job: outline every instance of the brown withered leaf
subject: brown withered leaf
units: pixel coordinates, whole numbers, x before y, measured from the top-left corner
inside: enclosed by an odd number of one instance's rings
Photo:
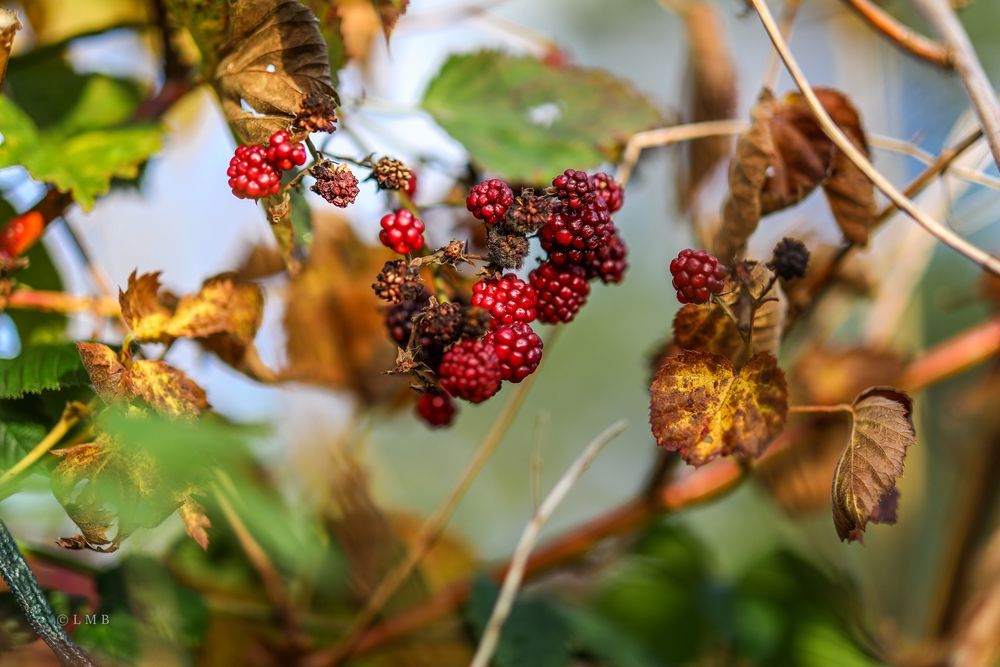
[[[735,322],[726,314],[723,308],[713,303],[701,304],[687,304],[676,313],[673,323],[674,342],[679,348],[716,353],[725,356],[738,368],[748,361],[746,347]],[[775,281],[765,295],[764,292],[771,280],[772,272],[762,263],[754,263],[746,274],[748,290],[753,297],[766,300],[755,312],[753,318],[752,342],[754,352],[769,352],[776,355],[781,342],[788,305],[780,284]],[[744,318],[748,324],[750,318],[749,305],[740,295],[740,286],[735,276],[730,276],[720,298],[738,318]]]
[[[756,354],[737,375],[731,361],[719,354],[686,350],[666,360],[651,384],[650,422],[657,444],[671,451],[678,451],[688,464],[700,466],[721,455],[736,454],[753,457],[759,456],[784,427],[787,410],[787,390],[784,376],[774,356],[766,352]]]
[[[59,543],[66,548],[85,548],[105,552],[115,551],[123,540],[138,527],[156,527],[176,509],[181,502],[169,494],[164,494],[159,484],[157,467],[153,459],[137,448],[120,445],[103,433],[93,442],[54,451],[62,459],[52,473],[51,484],[54,495],[80,529],[83,540],[68,537]],[[118,529],[113,536],[109,535],[116,524]]]
[[[723,204],[721,226],[714,242],[713,252],[726,264],[744,250],[747,240],[756,229],[762,215],[761,192],[767,179],[767,169],[778,160],[770,125],[775,102],[769,92],[765,92],[751,111],[751,127],[738,138],[735,153],[730,164],[728,179],[729,191]]]
[[[84,365],[98,394],[106,401],[129,400],[133,398],[141,398],[158,412],[170,416],[195,416],[209,408],[204,390],[193,380],[181,371],[172,367],[163,361],[122,359],[109,347],[99,343],[79,342],[77,347]]]
[[[879,349],[863,347],[837,348],[826,346],[814,346],[801,353],[795,363],[793,376],[795,380],[794,393],[802,403],[823,405],[849,402],[866,388],[874,386],[891,386],[899,379],[905,368],[904,360],[896,354]]]
[[[207,515],[203,506],[192,498],[187,498],[177,510],[184,524],[187,534],[199,544],[207,552],[209,539],[207,529],[212,527],[212,523]]]
[[[148,342],[165,342],[157,337],[162,331],[171,314],[172,310],[165,295],[161,294],[160,272],[138,275],[134,270],[129,277],[126,291],[119,290],[119,302],[123,318],[137,340]]]
[[[227,118],[246,143],[266,143],[270,135],[289,126],[299,108],[302,98],[311,92],[327,94],[337,99],[332,83],[326,42],[310,9],[297,0],[243,0],[230,6],[226,39],[221,48],[214,83]]]
[[[803,96],[795,92],[778,101],[765,91],[751,112],[751,126],[738,140],[736,153],[730,168],[729,182],[730,190],[723,207],[723,222],[715,242],[716,254],[725,261],[742,253],[747,241],[763,216],[798,203],[819,186],[823,187],[834,218],[848,241],[864,245],[875,217],[874,186],[822,132]],[[868,154],[866,135],[858,112],[845,95],[835,90],[819,88],[816,92],[824,109],[859,149]]]
[[[830,482],[845,441],[849,436],[849,426],[842,416],[823,415],[810,419],[807,423],[799,425],[792,446],[761,462],[755,471],[754,477],[780,507],[789,514],[796,515],[828,509],[831,501]]]
[[[890,387],[874,387],[861,393],[853,402],[851,436],[835,468],[832,487],[834,525],[841,540],[860,540],[867,524],[875,512],[883,513],[880,507],[885,496],[896,492],[896,481],[902,474],[906,450],[917,440],[912,420],[912,402],[906,394]]]
[[[390,37],[391,33],[399,19],[405,12],[410,0],[371,0],[373,6],[376,10],[380,19],[382,25],[386,40]]]
[[[157,273],[138,276],[133,272],[129,279],[128,288],[119,294],[123,315],[136,341],[168,343],[182,337],[196,339],[231,365],[237,365],[254,338],[262,320],[264,301],[263,293],[259,285],[239,280],[236,273],[225,273],[206,279],[198,293],[180,298],[161,290]]]
[[[406,383],[401,378],[387,376],[383,371],[392,368],[396,350],[385,335],[383,308],[370,287],[373,278],[391,256],[382,248],[362,243],[342,217],[323,216],[316,219],[314,242],[310,255],[301,272],[290,281],[284,318],[289,366],[280,373],[284,379],[309,382],[352,391],[364,401],[386,403],[397,399]]]
[[[729,49],[722,19],[719,11],[711,1],[692,4],[685,13],[688,53],[688,79],[691,93],[684,98],[690,100],[686,121],[693,122],[730,119],[737,115],[738,99],[736,69]],[[729,135],[692,140],[686,147],[687,168],[682,170],[679,186],[681,208],[686,209],[705,179],[732,151],[733,140]]]

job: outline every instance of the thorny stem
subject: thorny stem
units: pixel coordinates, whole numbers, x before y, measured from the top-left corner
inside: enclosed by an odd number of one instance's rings
[[[789,406],[788,412],[792,414],[837,413],[853,413],[853,407],[848,404],[835,404],[833,405],[795,405]]]
[[[739,463],[730,458],[714,462],[684,476],[665,481],[658,489],[628,501],[554,539],[533,554],[526,564],[525,577],[532,578],[581,558],[596,545],[611,537],[627,534],[639,529],[656,516],[716,500],[736,488],[745,478]],[[899,383],[900,388],[911,393],[923,390],[999,353],[1000,349],[1000,316],[941,343],[910,364]],[[427,626],[465,602],[471,592],[471,582],[463,581],[442,590],[420,605],[386,620],[357,639],[353,655],[359,655]],[[773,457],[798,439],[804,431],[794,425],[789,427],[771,444],[758,463]],[[501,579],[506,573],[508,565],[502,565],[492,570],[493,579]]]
[[[764,27],[790,74],[803,95],[822,131],[871,182],[922,227],[936,238],[991,273],[1000,276],[1000,259],[976,246],[959,236],[949,228],[927,214],[901,192],[870,163],[868,159],[834,122],[822,105],[782,36],[764,0],[751,0]]]
[[[512,397],[498,415],[474,453],[472,458],[449,495],[422,526],[404,560],[387,573],[368,599],[365,605],[336,645],[311,657],[309,665],[336,665],[353,655],[363,634],[400,587],[410,576],[440,536],[455,509],[500,443],[515,420],[538,373],[536,372],[520,384]],[[556,327],[546,343],[546,347],[549,357],[561,328]]]
[[[944,46],[918,33],[903,25],[886,12],[869,0],[843,0],[873,27],[902,49],[930,63],[949,70],[954,66],[951,52]]]

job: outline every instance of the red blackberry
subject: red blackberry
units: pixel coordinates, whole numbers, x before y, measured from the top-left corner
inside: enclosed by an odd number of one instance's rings
[[[543,344],[541,339],[527,323],[517,323],[512,325],[503,325],[488,333],[484,339],[486,343],[493,345],[499,358],[501,377],[505,380],[514,383],[518,383],[531,374],[537,369],[542,357]]]
[[[622,238],[615,230],[608,242],[598,250],[594,259],[586,268],[589,278],[599,278],[604,284],[616,284],[622,282],[624,274],[628,267],[627,257],[628,249]]]
[[[552,262],[558,265],[576,264],[587,265],[595,261],[598,251],[609,242],[614,230],[606,204],[600,197],[595,197],[586,208],[574,210],[563,204],[555,207],[550,214],[547,223],[540,229],[539,236],[542,246],[548,253]]]
[[[296,165],[300,166],[305,164],[307,158],[306,147],[300,142],[292,142],[287,131],[280,131],[275,133],[270,137],[267,155],[268,160],[276,169],[285,170],[290,170]]]
[[[483,221],[488,225],[492,225],[503,220],[508,208],[513,204],[514,200],[513,192],[507,183],[499,179],[490,179],[475,186],[471,189],[466,202],[468,210],[478,219]]]
[[[670,271],[673,276],[672,286],[677,290],[676,296],[679,302],[683,304],[690,303],[702,304],[707,302],[713,294],[718,294],[723,289],[727,272],[725,267],[721,265],[716,257],[703,250],[684,249],[670,264]]]
[[[0,257],[17,257],[34,245],[44,231],[45,223],[43,216],[39,211],[29,211],[10,220],[0,233]]]
[[[446,352],[438,370],[440,386],[451,395],[475,403],[483,402],[499,391],[502,379],[498,355],[493,346],[482,341],[465,340],[458,343]]]
[[[529,275],[531,286],[535,289],[538,299],[538,319],[542,322],[552,324],[561,322],[569,323],[586,302],[590,289],[584,269],[574,265],[560,267],[550,262],[544,262]]]
[[[575,210],[587,206],[593,198],[594,185],[586,172],[572,169],[568,169],[553,179],[552,184],[556,195],[568,209]]]
[[[457,409],[455,402],[447,393],[423,393],[417,401],[415,408],[417,415],[431,428],[447,426],[451,424]]]
[[[409,210],[402,209],[392,213],[387,214],[379,221],[382,229],[379,234],[379,239],[382,244],[400,254],[405,255],[424,246],[424,225],[420,219],[415,217]]]
[[[537,297],[534,288],[513,274],[508,273],[499,278],[482,279],[473,286],[471,305],[483,308],[490,312],[492,327],[519,322],[532,322],[536,316]]]
[[[596,192],[606,203],[610,213],[614,213],[621,209],[623,202],[623,190],[619,184],[610,176],[603,172],[598,172],[591,177],[591,182],[593,187]]]
[[[267,158],[267,150],[262,146],[241,145],[237,148],[228,168],[229,184],[235,196],[242,199],[253,199],[276,194],[280,191],[281,186],[279,173]]]

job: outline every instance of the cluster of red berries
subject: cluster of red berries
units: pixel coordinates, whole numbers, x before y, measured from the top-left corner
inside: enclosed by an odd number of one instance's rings
[[[614,284],[621,281],[627,266],[627,250],[610,217],[623,206],[622,188],[606,173],[591,174],[571,169],[557,176],[543,193],[526,187],[517,198],[504,180],[490,179],[472,187],[465,204],[471,213],[486,225],[489,248],[484,276],[473,285],[468,301],[453,296],[453,301],[440,304],[424,290],[410,299],[390,301],[386,322],[391,336],[404,351],[424,389],[414,409],[420,418],[433,428],[450,424],[457,410],[454,398],[480,404],[497,393],[505,382],[519,383],[536,371],[542,358],[543,341],[530,324],[536,320],[549,324],[571,322],[586,302],[592,279]],[[424,224],[408,210],[398,210],[381,218],[380,242],[401,255],[422,249]],[[530,236],[538,236],[546,256],[525,280],[514,274],[528,253]],[[398,296],[385,276],[372,286],[381,297]]]
[[[242,145],[237,148],[228,168],[229,185],[234,195],[241,199],[254,199],[279,194],[281,187],[281,172],[305,164],[307,156],[303,143],[291,141],[287,131],[278,131],[271,136],[268,145]]]
[[[703,250],[684,249],[671,262],[669,268],[673,278],[672,284],[676,291],[677,300],[683,304],[691,303],[698,304],[706,303],[712,295],[720,293],[724,287],[727,270],[716,257]]]

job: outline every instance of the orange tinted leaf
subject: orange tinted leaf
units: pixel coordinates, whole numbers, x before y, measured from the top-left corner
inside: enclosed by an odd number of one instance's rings
[[[903,465],[907,449],[917,440],[912,420],[912,402],[906,394],[888,387],[874,387],[860,394],[853,403],[852,426],[850,439],[837,464],[833,480],[833,517],[838,536],[843,540],[860,540],[873,513],[882,516],[887,512],[883,501],[887,495],[896,494],[896,482],[903,472]]]
[[[131,394],[143,399],[159,413],[171,416],[194,416],[209,408],[204,390],[193,380],[181,371],[163,361],[153,360],[136,360],[131,363],[128,369],[128,375]]]
[[[188,498],[179,508],[178,512],[185,526],[187,534],[199,544],[203,550],[207,551],[209,539],[207,531],[212,525],[210,520],[206,514],[204,508],[195,500]]]
[[[123,318],[137,340],[145,342],[162,342],[168,338],[165,333],[165,327],[172,311],[160,300],[160,291],[159,272],[138,276],[134,270],[129,277],[127,289],[119,292],[119,301]]]
[[[682,351],[678,355],[668,358],[658,371],[651,386],[650,420],[653,434],[658,444],[678,453],[691,465],[702,465],[721,455],[737,454],[758,457],[783,428],[787,411],[787,392],[784,376],[773,355],[765,352],[755,355],[737,375],[731,362],[721,355],[706,352]]]
[[[226,273],[207,279],[198,294],[181,297],[167,328],[171,335],[178,337],[201,338],[220,333],[226,333],[244,347],[253,341],[262,318],[263,310],[263,291],[255,284],[238,282],[234,273]]]

